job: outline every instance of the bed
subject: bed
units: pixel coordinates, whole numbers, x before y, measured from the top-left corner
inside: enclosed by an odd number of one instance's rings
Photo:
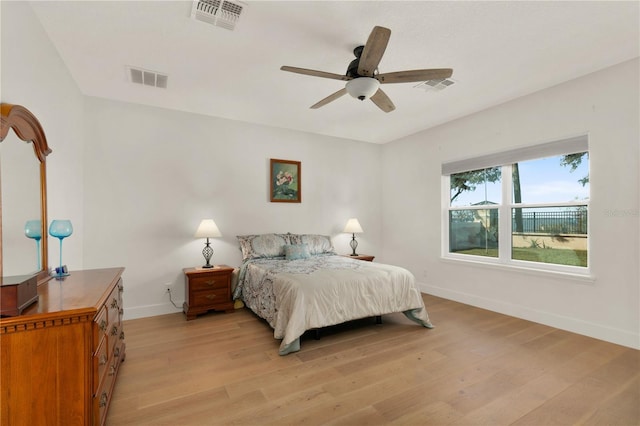
[[[285,355],[300,350],[300,338],[305,331],[340,324],[348,321],[402,311],[407,317],[423,327],[432,328],[421,294],[415,284],[415,277],[406,269],[395,266],[362,261],[343,256],[337,255],[328,236],[309,234],[260,234],[237,236],[244,259],[238,273],[238,282],[234,292],[234,299],[239,299],[258,316],[266,321],[274,329],[274,338],[282,339],[278,354]]]

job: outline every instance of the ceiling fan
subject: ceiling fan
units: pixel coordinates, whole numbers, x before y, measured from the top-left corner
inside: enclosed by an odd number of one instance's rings
[[[362,101],[369,99],[383,111],[388,113],[395,109],[395,105],[381,88],[380,84],[415,82],[433,80],[441,80],[451,77],[453,70],[448,68],[442,69],[425,69],[394,72],[380,74],[377,69],[387,46],[391,33],[390,29],[375,25],[365,45],[356,47],[353,52],[356,57],[349,65],[345,75],[289,66],[282,66],[281,70],[312,76],[347,81],[345,87],[314,104],[309,108],[317,109],[339,98],[347,93]]]

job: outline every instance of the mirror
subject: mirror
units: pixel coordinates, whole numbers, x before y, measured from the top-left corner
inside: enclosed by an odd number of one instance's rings
[[[46,156],[51,152],[40,124],[30,111],[20,105],[1,104],[0,149],[0,276],[4,279],[9,276],[38,274],[38,283],[48,280],[47,210],[46,197]]]

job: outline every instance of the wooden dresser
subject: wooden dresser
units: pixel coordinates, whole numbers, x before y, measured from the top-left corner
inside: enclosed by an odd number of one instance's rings
[[[0,319],[0,425],[103,425],[119,367],[125,356],[124,334],[122,324],[122,274],[125,268],[111,268],[79,271],[74,271],[62,281],[52,279],[38,287],[38,302],[25,310],[22,315]]]

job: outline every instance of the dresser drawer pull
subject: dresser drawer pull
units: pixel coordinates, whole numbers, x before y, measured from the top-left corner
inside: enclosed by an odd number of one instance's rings
[[[107,362],[108,358],[106,354],[102,354],[100,357],[99,361],[99,365],[105,365]]]
[[[209,294],[205,296],[206,298],[211,300],[215,298],[217,296],[214,294]]]
[[[108,374],[109,376],[113,376],[114,375],[116,371],[116,367],[115,365],[111,365],[109,369],[109,373]]]
[[[118,301],[114,298],[111,303],[111,308],[113,309],[118,308]]]
[[[111,330],[110,336],[114,336],[118,335],[118,327],[114,325]]]
[[[105,332],[107,327],[107,323],[104,319],[100,321],[99,327],[102,332]]]
[[[120,337],[119,335],[120,340],[124,340],[125,336],[124,332],[123,330],[120,334]]]
[[[123,308],[120,308],[119,311],[119,315],[123,315],[124,311]]]
[[[216,284],[216,281],[214,280],[210,280],[212,281],[205,281],[205,284],[209,285],[207,286],[212,286]]]
[[[107,392],[105,391],[103,391],[100,398],[99,407],[104,407],[107,405],[108,397]]]
[[[116,347],[118,348],[115,348],[114,353],[114,357],[118,358],[120,354],[120,347]]]

